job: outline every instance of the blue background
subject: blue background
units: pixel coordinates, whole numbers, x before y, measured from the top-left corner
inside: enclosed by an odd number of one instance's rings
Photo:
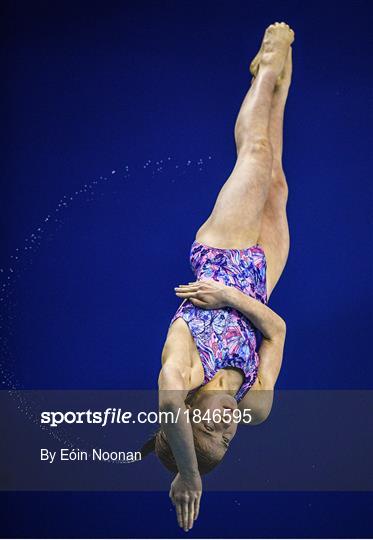
[[[271,1],[173,2],[2,2],[2,159],[0,225],[4,233],[0,267],[9,291],[2,302],[9,352],[2,341],[2,362],[8,372],[4,386],[14,379],[20,388],[154,388],[159,368],[160,356],[169,321],[179,303],[172,287],[192,278],[187,256],[196,231],[209,214],[218,191],[234,164],[233,125],[249,81],[248,66],[258,47],[265,27],[272,22],[286,20],[295,30],[293,84],[287,106],[284,161],[289,185],[288,213],[291,233],[291,251],[286,269],[271,299],[271,306],[287,320],[288,332],[284,364],[278,383],[279,388],[372,388],[372,345],[368,336],[372,326],[372,215],[371,2],[287,2]],[[371,493],[206,493],[203,498],[201,515],[190,537],[363,537],[372,533]],[[165,492],[160,494],[105,493],[1,494],[0,501],[8,519],[2,522],[4,536],[69,537],[172,537],[181,535]]]

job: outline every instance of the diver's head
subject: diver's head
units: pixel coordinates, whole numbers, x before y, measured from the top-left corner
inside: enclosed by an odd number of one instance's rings
[[[229,446],[237,431],[237,423],[234,411],[237,410],[237,402],[230,394],[220,391],[204,391],[202,389],[194,394],[187,405],[189,409],[189,416],[191,423],[196,448],[211,460],[215,462],[216,466],[223,458]]]
[[[234,417],[234,412],[237,408],[237,402],[232,396],[224,392],[207,391],[209,392],[196,391],[187,401],[187,407],[189,411],[189,417],[193,433],[194,443],[199,471],[201,475],[209,473],[223,460],[231,441],[237,432],[237,423]],[[164,431],[160,428],[156,433],[141,449],[142,457],[154,452],[165,467],[172,472],[178,473],[176,462]]]

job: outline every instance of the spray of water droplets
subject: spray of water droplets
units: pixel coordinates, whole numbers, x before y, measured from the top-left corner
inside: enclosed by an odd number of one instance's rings
[[[16,402],[17,409],[24,414],[28,420],[38,426],[66,448],[83,450],[87,443],[78,436],[73,437],[61,426],[54,428],[40,424],[40,418],[35,411],[40,409],[40,403],[36,403],[36,398],[29,393],[22,392],[23,385],[18,379],[16,373],[16,360],[11,349],[11,343],[14,338],[14,324],[17,316],[16,287],[18,282],[23,278],[37,256],[42,244],[53,240],[57,234],[62,234],[65,217],[72,207],[83,207],[105,197],[118,195],[132,179],[136,180],[136,174],[145,171],[153,177],[162,176],[177,188],[177,181],[187,175],[205,170],[212,157],[176,162],[174,158],[170,156],[156,161],[149,159],[137,166],[126,165],[113,169],[108,173],[85,183],[70,193],[63,194],[54,207],[42,216],[39,223],[19,245],[15,247],[7,263],[0,268],[0,388],[7,391]]]

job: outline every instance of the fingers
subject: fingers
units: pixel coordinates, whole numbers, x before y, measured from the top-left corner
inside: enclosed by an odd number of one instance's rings
[[[208,282],[213,281],[215,285],[214,280],[211,280],[202,278],[202,279],[192,282],[188,282],[188,284],[180,284],[176,287],[174,287],[174,290],[184,290],[182,291],[189,290],[198,290],[201,285],[205,285],[207,281]]]
[[[182,521],[183,525],[182,526],[185,532],[189,531],[188,530],[189,516],[189,510],[188,503],[186,502],[184,502],[182,506]]]
[[[204,301],[200,299],[197,292],[192,293],[188,292],[184,292],[186,293],[176,293],[176,295],[180,298],[184,298],[184,299],[188,298],[195,306],[200,307],[204,307],[208,305],[208,302]]]
[[[188,521],[187,526],[188,524],[188,530],[189,530],[193,527],[194,521],[194,502],[193,500],[189,502],[188,513]]]
[[[175,294],[180,298],[182,298],[197,297],[198,293],[197,291],[193,291],[177,292],[176,290]]]
[[[198,286],[191,286],[189,287],[186,286],[182,287],[176,287],[174,288],[176,296],[180,298],[190,298],[194,297],[195,298],[199,298],[200,296],[200,291]]]
[[[176,511],[178,524],[181,528],[185,528],[183,526],[183,520],[182,507],[181,503],[177,502],[176,501],[175,507],[176,505]]]
[[[200,508],[200,502],[201,496],[198,496],[194,502],[194,519],[195,521],[198,517]]]
[[[172,486],[169,492],[169,498],[170,498],[173,505],[175,507],[178,525],[182,528],[183,528],[183,519],[182,506],[181,502],[178,502],[174,497]]]
[[[211,303],[207,302],[203,297],[204,296],[200,288],[200,282],[191,282],[191,284],[185,285],[179,285],[179,287],[174,287],[174,290],[177,297],[184,299],[188,299],[197,307],[203,308],[207,308]]]
[[[173,499],[172,495],[170,495],[172,502],[175,507],[176,511],[178,525],[186,532],[193,528],[194,522],[198,518],[200,507],[200,500],[201,496],[198,496],[194,499],[189,502],[185,501],[180,501]]]
[[[174,287],[174,291],[183,293],[188,292],[197,292],[199,289],[199,285],[182,285],[184,286]]]
[[[197,286],[197,287],[201,285],[202,284],[206,284],[204,283],[208,282],[212,280],[202,278],[202,279],[196,281],[190,282],[189,282],[186,284],[180,284],[179,283],[178,288],[187,288]]]

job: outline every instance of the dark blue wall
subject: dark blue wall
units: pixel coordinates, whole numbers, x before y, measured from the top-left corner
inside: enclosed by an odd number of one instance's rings
[[[372,345],[368,335],[372,327],[372,228],[371,17],[371,2],[255,1],[99,2],[2,2],[2,159],[0,221],[4,239],[0,262],[6,292],[1,303],[8,334],[8,353],[2,344],[5,386],[12,381],[25,388],[154,388],[159,365],[159,358],[169,321],[178,304],[172,287],[192,277],[187,256],[196,231],[211,210],[216,195],[234,163],[233,124],[249,82],[248,67],[268,23],[285,20],[295,29],[293,85],[287,107],[284,160],[290,191],[288,210],[291,233],[291,250],[287,267],[270,303],[287,321],[288,333],[283,370],[278,383],[280,388],[372,388]],[[359,494],[204,494],[200,520],[191,534],[202,537],[364,536],[373,528],[368,513],[370,495]],[[1,506],[9,513],[5,536],[159,537],[179,535],[166,494],[26,494],[1,495]]]

